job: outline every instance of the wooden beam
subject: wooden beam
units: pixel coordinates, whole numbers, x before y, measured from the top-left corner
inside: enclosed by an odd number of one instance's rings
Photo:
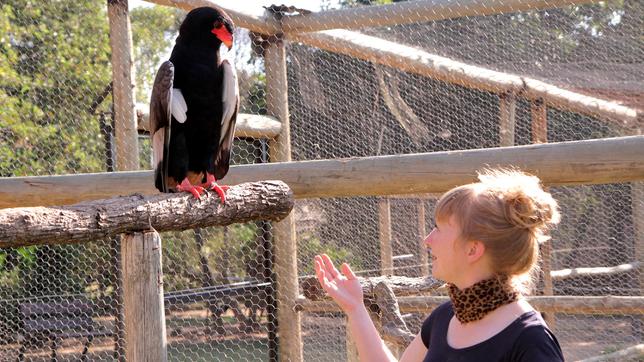
[[[543,99],[548,105],[562,109],[612,120],[622,121],[625,128],[639,123],[637,110],[623,106],[613,102],[572,92],[544,82],[512,74],[504,73],[464,63],[395,42],[346,30],[328,30],[314,33],[287,34],[286,39],[295,42],[299,42],[325,50],[346,55],[384,65],[407,72],[470,88],[496,93],[513,93],[529,99]]]
[[[618,183],[644,180],[644,136],[624,137],[486,149],[342,159],[305,161],[233,166],[224,181],[229,184],[274,179],[284,180],[291,188],[296,198],[342,197],[397,194],[442,193],[456,186],[476,181],[476,171],[485,167],[514,166],[540,177],[544,184],[551,186],[589,184]],[[154,187],[152,171],[140,171],[52,176],[20,177],[0,178],[0,208],[23,206],[72,204],[84,200],[100,199],[130,193],[158,194]]]
[[[235,137],[241,138],[245,137],[258,139],[263,138],[271,139],[277,137],[281,131],[281,123],[275,117],[251,114],[240,113],[237,118],[235,132]],[[137,128],[139,132],[149,132],[149,111],[143,104],[139,104],[136,111],[137,115],[138,124]]]
[[[135,107],[134,103],[135,98],[134,65],[131,26],[129,17],[127,0],[108,0],[108,13],[110,32],[109,36],[111,51],[112,75],[114,111],[116,158],[116,169],[122,171],[137,170],[139,166],[138,133],[136,128]]]
[[[590,267],[566,269],[551,271],[550,274],[553,280],[562,280],[575,277],[592,276],[604,276],[624,273],[640,269],[641,263],[637,261],[632,263],[619,265],[610,267]]]
[[[236,10],[231,7],[231,2],[222,0],[144,0],[151,3],[179,8],[183,10],[188,11],[198,7],[209,6],[217,6],[223,9],[232,19],[236,27],[241,27],[256,32],[264,34],[274,34],[281,33],[281,24],[271,16],[266,16],[264,8],[258,5],[256,11],[244,11]]]
[[[298,15],[286,16],[282,18],[282,27],[285,33],[292,32],[307,32],[334,29],[358,29],[368,27],[390,26],[420,22],[426,22],[470,16],[483,16],[497,14],[546,9],[593,2],[593,0],[463,0],[456,1],[451,0],[416,0],[418,1],[403,2],[378,6],[367,6],[334,10]]]
[[[0,210],[0,248],[30,245],[73,243],[102,239],[122,233],[145,230],[153,228],[158,231],[183,230],[218,225],[225,225],[260,219],[265,220],[280,220],[290,213],[294,203],[292,193],[287,185],[280,181],[265,181],[267,182],[249,183],[231,187],[227,192],[226,204],[222,205],[218,196],[213,192],[202,196],[200,200],[196,200],[191,194],[160,194],[152,196],[136,195],[88,202],[70,206],[13,208]]]
[[[126,356],[127,361],[156,361],[163,362],[167,361],[167,348],[163,293],[162,257],[161,238],[155,230],[130,234],[125,234],[122,239],[121,245],[123,273],[122,273],[124,294],[125,334]]]
[[[606,315],[617,314],[644,315],[644,297],[640,296],[529,296],[525,299],[537,310],[541,312],[587,315]],[[428,313],[441,304],[449,300],[448,296],[405,296],[397,298],[402,313]],[[339,307],[333,300],[326,300],[314,301],[301,297],[296,306],[297,310],[305,312],[341,312]]]

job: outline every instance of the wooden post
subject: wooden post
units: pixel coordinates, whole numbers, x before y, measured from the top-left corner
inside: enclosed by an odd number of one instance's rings
[[[423,199],[418,199],[417,202],[418,211],[418,215],[417,222],[418,220],[419,254],[419,261],[421,268],[421,276],[428,276],[430,273],[429,263],[429,259],[427,247],[425,244],[425,237],[427,236],[426,223],[425,204]]]
[[[390,206],[390,200],[387,198],[381,198],[379,201],[379,235],[380,245],[381,275],[393,275],[393,256],[391,223]]]
[[[531,125],[532,143],[547,143],[547,107],[542,99],[538,99],[531,102]]]
[[[547,108],[543,100],[536,100],[531,103],[531,125],[532,143],[547,143]],[[544,296],[552,296],[554,291],[551,273],[552,253],[552,241],[549,240],[541,246],[541,254],[542,264],[541,268],[544,276]],[[555,317],[554,313],[548,313],[544,315],[544,319],[551,329],[555,329]]]
[[[499,97],[500,100],[499,105],[499,134],[500,138],[499,142],[501,147],[508,147],[514,145],[515,131],[515,122],[516,98],[514,94],[510,92],[510,93],[501,94]]]
[[[296,235],[293,214],[274,224],[272,229],[274,238],[276,286],[277,302],[277,314],[279,346],[279,361],[303,361],[301,327],[301,317],[299,312],[294,311],[294,306],[298,296],[298,281]],[[278,119],[281,123],[281,131],[279,135],[270,145],[270,162],[286,162],[291,161],[290,128],[289,120],[287,75],[285,46],[281,39],[274,39],[265,51],[266,87],[267,91],[266,98],[268,113]]]
[[[110,31],[110,38],[113,84],[113,97],[115,120],[116,166],[118,171],[134,170],[138,169],[139,163],[138,137],[135,108],[134,81],[134,64],[133,60],[131,26],[128,11],[128,0],[107,0]]]
[[[119,171],[137,170],[139,166],[139,158],[138,137],[135,107],[135,88],[134,63],[131,28],[128,6],[128,0],[107,0],[110,35],[111,58],[112,64],[112,88],[114,135],[114,145],[116,152],[115,161],[113,152],[111,156],[112,167]],[[116,350],[119,360],[124,360],[127,354],[128,360],[132,360],[126,352],[132,348],[125,346],[126,351],[123,350],[122,341],[122,334],[127,332],[128,321],[123,320],[128,314],[122,310],[128,304],[121,301],[123,295],[119,289],[125,288],[122,284],[117,286],[117,304],[121,309],[116,316],[119,340]],[[120,260],[122,247],[115,237],[112,246],[115,251],[115,260]],[[165,341],[165,329],[162,337]],[[130,325],[137,321],[129,321]],[[119,283],[124,279],[118,278]],[[125,325],[125,329],[120,328]]]
[[[162,361],[167,361],[166,336],[163,296],[163,285],[161,245],[160,235],[154,230],[123,235],[121,246],[122,255],[125,323],[126,349],[126,360],[131,361]]]
[[[635,262],[644,262],[644,182],[633,182],[631,185],[631,196],[634,230],[634,238]],[[641,316],[634,316],[635,319],[633,323],[633,333],[635,337],[641,340],[644,336],[644,318]],[[639,267],[637,271],[638,279],[638,283],[640,290],[644,290],[644,268]]]

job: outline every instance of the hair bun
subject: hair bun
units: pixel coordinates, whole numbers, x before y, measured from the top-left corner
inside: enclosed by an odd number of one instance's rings
[[[543,190],[538,177],[515,170],[500,169],[502,170],[489,170],[478,177],[487,189],[494,191],[504,203],[505,217],[510,224],[533,231],[538,231],[541,235],[547,226],[557,224],[560,220],[557,202],[549,193]]]
[[[506,217],[509,222],[517,227],[523,228],[531,230],[542,229],[552,224],[556,224],[559,220],[559,215],[556,207],[556,203],[550,195],[541,190],[540,195],[527,195],[524,190],[514,190],[514,192],[508,192],[505,196],[505,211]]]

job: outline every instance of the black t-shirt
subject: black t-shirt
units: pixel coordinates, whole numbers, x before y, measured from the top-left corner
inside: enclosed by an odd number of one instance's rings
[[[480,343],[466,348],[456,349],[449,346],[447,342],[447,332],[450,320],[454,315],[451,302],[446,302],[434,310],[424,322],[421,331],[421,335],[424,345],[428,348],[428,352],[423,361],[428,362],[468,362],[472,361],[481,362],[508,362],[512,361],[529,362],[553,362],[564,361],[563,355],[557,339],[548,328],[539,313],[532,311],[523,314],[499,333]]]

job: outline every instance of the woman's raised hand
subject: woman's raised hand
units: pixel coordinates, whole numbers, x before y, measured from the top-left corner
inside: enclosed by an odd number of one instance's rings
[[[348,264],[344,263],[341,266],[341,273],[336,269],[331,259],[325,254],[315,256],[314,260],[316,275],[321,286],[334,300],[341,308],[344,312],[348,314],[354,311],[359,307],[363,306],[363,296],[362,287]]]

